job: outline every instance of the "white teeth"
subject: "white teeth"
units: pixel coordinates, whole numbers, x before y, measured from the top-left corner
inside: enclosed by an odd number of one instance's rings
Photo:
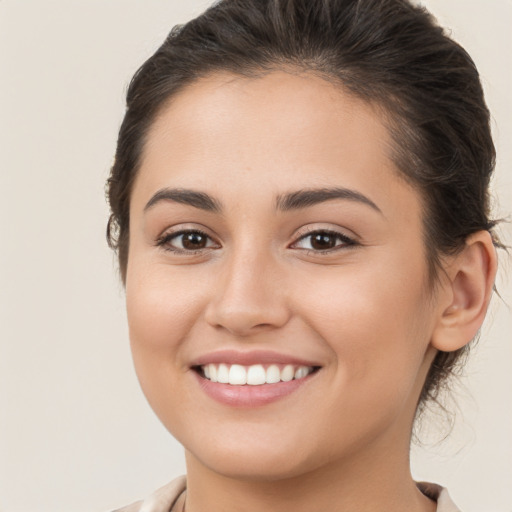
[[[275,364],[269,366],[265,369],[263,365],[259,364],[253,365],[247,367],[236,364],[231,365],[223,364],[210,364],[202,366],[203,376],[212,382],[216,382],[233,385],[251,385],[274,384],[280,382],[288,382],[294,379],[301,379],[306,377],[313,371],[313,367],[288,365],[281,368]]]
[[[266,383],[272,384],[275,383],[280,382],[280,371],[278,366],[276,365],[271,365],[267,368],[266,375]]]
[[[294,372],[294,367],[291,365],[286,365],[281,372],[281,380],[285,382],[291,381],[294,377],[295,371]]]
[[[244,367],[240,365],[231,365],[229,372],[229,385],[243,385],[247,383],[247,373]]]
[[[207,379],[209,379],[213,382],[217,382],[217,366],[213,364],[209,364],[205,366],[203,366],[203,370],[204,369],[208,368],[208,373],[211,375],[208,377],[205,370],[204,375]]]
[[[206,378],[208,378],[213,382],[217,382],[217,366],[213,364],[210,364],[206,366],[203,368],[208,368],[209,377]],[[205,371],[205,375],[206,377],[206,373]]]
[[[308,375],[308,369],[305,367],[300,367],[295,371],[294,378],[294,379],[298,379],[303,378]]]
[[[225,364],[221,364],[218,366],[217,377],[217,381],[220,383],[229,383],[229,370],[227,365]]]
[[[252,385],[260,385],[266,383],[266,371],[262,365],[254,365],[250,366],[247,372],[247,384]]]

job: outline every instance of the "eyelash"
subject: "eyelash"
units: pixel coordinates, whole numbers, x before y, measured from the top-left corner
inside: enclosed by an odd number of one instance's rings
[[[359,245],[355,240],[343,234],[333,230],[325,229],[317,229],[299,235],[298,239],[289,247],[292,247],[301,241],[316,235],[328,235],[343,243],[334,247],[322,250],[306,249],[300,249],[308,254],[321,255],[328,254],[344,249]],[[206,247],[198,249],[192,249],[190,250],[173,247],[170,243],[172,240],[181,236],[193,234],[202,236],[207,239],[212,240],[208,234],[198,229],[185,229],[176,232],[165,234],[156,241],[156,246],[160,247],[164,250],[179,254],[193,255],[201,253],[202,251],[212,249],[212,247]]]
[[[157,240],[156,245],[167,251],[173,252],[179,254],[194,255],[200,253],[206,249],[211,249],[207,247],[198,249],[194,249],[190,250],[173,247],[170,243],[172,240],[181,236],[193,234],[199,235],[207,239],[211,240],[211,237],[206,233],[198,229],[184,229],[179,231],[165,234]]]
[[[337,231],[326,229],[317,229],[300,234],[298,238],[291,246],[295,245],[299,242],[317,235],[327,235],[335,238],[336,241],[341,241],[342,243],[334,247],[322,250],[306,249],[299,249],[305,251],[309,255],[325,255],[358,245],[358,243],[353,239]]]

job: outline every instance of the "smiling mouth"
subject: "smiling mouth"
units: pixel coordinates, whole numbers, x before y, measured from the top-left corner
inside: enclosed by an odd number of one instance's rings
[[[289,382],[293,380],[300,380],[305,378],[318,370],[321,367],[286,364],[288,365],[276,364],[265,365],[263,364],[256,364],[248,366],[222,363],[218,364],[212,363],[194,367],[194,370],[198,372],[200,376],[209,381],[215,383],[228,384],[234,386],[259,386],[267,384],[276,384],[282,382]]]

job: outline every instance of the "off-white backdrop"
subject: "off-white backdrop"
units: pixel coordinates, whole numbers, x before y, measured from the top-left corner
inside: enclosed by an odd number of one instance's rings
[[[153,52],[174,24],[188,20],[208,4],[203,0],[0,0],[0,512],[104,511],[138,499],[185,470],[182,451],[149,410],[138,387],[130,359],[122,290],[103,236],[107,215],[103,187],[112,159],[126,84],[138,65]],[[490,321],[484,329],[481,342],[467,371],[466,389],[457,393],[461,404],[457,425],[450,439],[439,445],[413,450],[413,465],[416,478],[444,483],[465,512],[510,512],[512,508],[512,323],[509,309],[495,300]],[[499,201],[497,215],[512,213],[512,116],[511,91],[512,4],[511,0],[429,0],[426,4],[468,49],[480,67],[492,112],[499,157],[495,187]],[[512,305],[511,278],[499,281],[503,299]]]

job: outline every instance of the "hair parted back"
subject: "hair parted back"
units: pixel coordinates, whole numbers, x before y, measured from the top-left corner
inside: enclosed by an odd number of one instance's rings
[[[275,70],[289,69],[313,74],[332,82],[360,98],[380,107],[384,113],[394,142],[394,160],[402,176],[421,193],[424,205],[424,237],[432,284],[440,267],[440,255],[458,252],[470,234],[480,230],[492,231],[494,223],[489,216],[489,181],[495,165],[495,151],[491,135],[489,117],[477,69],[467,52],[449,37],[424,8],[413,5],[407,0],[220,0],[194,20],[183,25],[174,27],[163,44],[137,71],[130,84],[127,95],[127,109],[120,129],[115,159],[107,185],[111,214],[107,229],[108,245],[117,250],[122,277],[125,281],[129,243],[129,210],[132,187],[137,174],[149,129],[162,106],[188,84],[214,72],[230,72],[241,76],[256,77]],[[420,399],[420,406],[428,399],[436,400],[440,390],[467,348],[451,353],[439,352],[432,366]]]

